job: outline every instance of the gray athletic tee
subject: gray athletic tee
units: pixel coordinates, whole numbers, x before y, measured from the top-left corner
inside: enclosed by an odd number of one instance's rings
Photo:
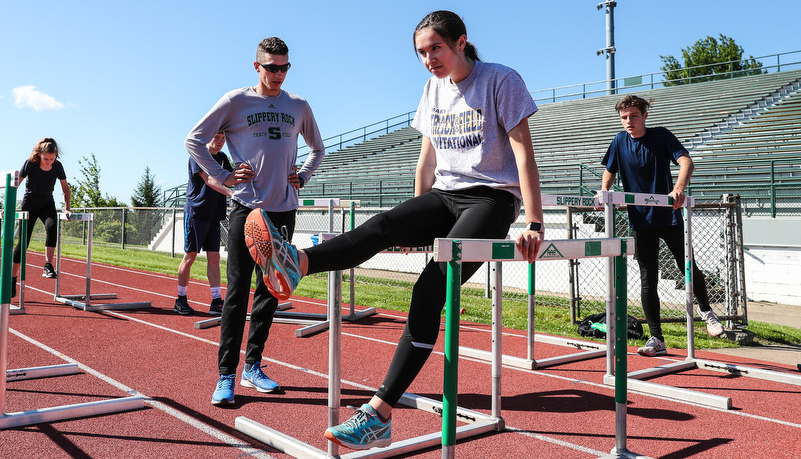
[[[310,154],[297,174],[307,183],[323,158],[324,146],[312,110],[305,99],[285,91],[274,97],[259,95],[251,86],[227,92],[187,135],[185,145],[191,157],[212,177],[222,183],[229,174],[211,157],[207,145],[218,131],[224,131],[226,138],[226,145],[235,167],[243,161],[251,166],[257,176],[251,182],[237,185],[233,192],[233,199],[250,208],[261,208],[274,213],[298,209],[297,191],[288,183],[288,178],[297,160],[297,149],[298,135],[302,136],[310,149]]]
[[[453,85],[448,78],[440,79],[433,76],[427,82],[412,125],[416,129],[430,139],[436,151],[435,189],[451,191],[460,190],[481,186],[507,190],[522,200],[516,163],[507,132],[538,110],[519,73],[502,65],[477,61],[470,75],[462,81]]]

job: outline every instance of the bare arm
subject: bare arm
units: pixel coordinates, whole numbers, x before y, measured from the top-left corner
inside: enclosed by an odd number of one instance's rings
[[[435,181],[436,155],[433,145],[428,137],[423,136],[422,141],[421,152],[417,163],[415,175],[415,196],[419,196],[431,190]]]
[[[684,191],[689,184],[694,168],[694,163],[688,154],[684,154],[677,159],[679,166],[679,175],[672,191],[668,194],[674,198],[673,208],[676,209],[682,206],[685,200],[685,195]]]
[[[206,172],[201,170],[198,174],[208,186],[221,194],[228,197],[232,197],[232,190],[220,183],[215,179],[207,174]]]
[[[612,173],[605,169],[602,178],[601,191],[609,191],[611,190],[615,180],[616,174]]]
[[[526,223],[543,223],[543,213],[538,169],[534,155],[528,123],[528,119],[524,118],[518,125],[509,132],[509,138],[514,153],[520,181],[520,185],[526,216]],[[544,238],[544,232],[526,231],[517,237],[516,244],[526,258],[530,262],[534,261]]]
[[[65,211],[69,214],[71,206],[71,191],[68,183],[66,179],[62,179],[64,180],[60,180],[62,190],[64,197],[65,207]]]

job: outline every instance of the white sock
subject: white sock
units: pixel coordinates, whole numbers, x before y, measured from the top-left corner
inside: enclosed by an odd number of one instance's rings
[[[178,289],[178,295],[181,296],[185,296],[187,295],[188,285],[186,286],[180,286],[179,284]]]
[[[221,287],[211,287],[210,290],[211,291],[212,299],[221,298]]]

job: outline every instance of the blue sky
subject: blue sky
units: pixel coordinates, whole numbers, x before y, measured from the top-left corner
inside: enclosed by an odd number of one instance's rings
[[[413,52],[412,33],[417,23],[431,10],[450,9],[465,18],[469,40],[474,43],[485,61],[502,63],[519,71],[531,91],[605,79],[605,59],[595,53],[605,46],[605,15],[596,9],[597,1],[497,0],[493,2],[465,1],[298,1],[292,2],[149,1],[128,2],[8,0],[3,7],[4,24],[0,29],[0,172],[20,168],[38,139],[52,136],[63,146],[63,161],[70,183],[82,178],[78,161],[94,153],[101,168],[101,191],[128,203],[147,166],[163,190],[186,182],[188,156],[182,142],[190,129],[226,91],[255,84],[258,76],[252,66],[257,43],[267,36],[279,36],[289,44],[292,67],[283,88],[308,99],[325,138],[416,109],[427,74]],[[727,34],[754,57],[800,50],[801,42],[796,0],[676,0],[670,1],[618,0],[615,15],[616,74],[617,78],[659,71],[660,55],[681,56],[681,49],[708,35]]]

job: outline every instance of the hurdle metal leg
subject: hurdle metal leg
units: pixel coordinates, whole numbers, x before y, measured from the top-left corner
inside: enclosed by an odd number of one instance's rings
[[[18,306],[10,305],[10,315],[20,315],[26,313],[25,306],[25,289],[26,277],[27,231],[27,226],[29,215],[28,211],[15,211],[15,217],[16,221],[19,221],[20,229],[20,240],[19,240],[21,255],[19,279],[20,287],[18,291]]]

